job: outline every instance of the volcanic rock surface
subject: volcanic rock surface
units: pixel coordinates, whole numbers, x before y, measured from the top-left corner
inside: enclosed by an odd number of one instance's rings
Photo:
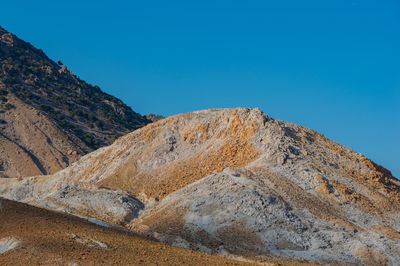
[[[113,145],[99,149],[85,156],[69,167],[53,175],[18,179],[0,179],[0,195],[7,198],[83,216],[93,217],[106,222],[122,225],[144,236],[150,236],[173,245],[221,255],[234,254],[254,259],[262,257],[291,258],[321,263],[397,264],[400,256],[400,182],[387,170],[351,149],[329,140],[321,134],[303,127],[271,118],[258,109],[236,108],[232,109],[214,109],[178,115],[155,122],[118,139]]]

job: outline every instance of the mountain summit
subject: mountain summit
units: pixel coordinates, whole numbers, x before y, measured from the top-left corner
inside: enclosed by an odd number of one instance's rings
[[[376,164],[361,154],[328,139],[320,133],[304,127],[271,118],[258,109],[236,108],[232,109],[212,109],[173,116],[148,125],[116,140],[112,145],[97,150],[85,156],[69,167],[53,175],[18,179],[0,179],[0,195],[7,198],[87,217],[93,217],[111,223],[122,225],[137,233],[155,238],[173,245],[221,255],[233,254],[256,260],[262,258],[295,259],[316,263],[396,264],[400,253],[400,182],[391,175],[390,171]]]
[[[53,173],[64,168],[86,153],[103,146],[111,144],[115,139],[150,122],[149,120],[133,111],[120,100],[101,91],[98,86],[93,86],[80,79],[64,66],[59,65],[47,57],[42,51],[23,41],[0,27],[0,176],[7,177],[28,176]]]

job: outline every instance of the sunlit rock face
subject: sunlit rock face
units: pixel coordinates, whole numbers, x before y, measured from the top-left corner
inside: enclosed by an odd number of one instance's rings
[[[303,259],[310,262],[318,262],[395,264],[400,252],[399,182],[387,170],[351,149],[329,140],[313,130],[271,118],[258,109],[236,108],[232,109],[213,109],[178,115],[157,121],[116,140],[113,144],[90,153],[69,167],[53,175],[32,177],[21,180],[0,179],[0,195],[9,198],[123,225],[127,228],[140,234],[153,237],[170,244],[214,254],[232,254],[253,259],[261,257],[274,257],[284,259]]]

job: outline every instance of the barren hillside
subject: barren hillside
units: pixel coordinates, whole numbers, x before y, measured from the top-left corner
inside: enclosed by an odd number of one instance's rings
[[[162,265],[182,264],[237,265],[246,265],[247,263],[216,257],[172,247],[155,241],[142,238],[117,228],[106,228],[69,215],[62,214],[41,209],[23,204],[0,199],[0,256],[0,265],[141,265],[157,264]]]
[[[29,176],[41,174],[50,174],[62,169],[85,154],[99,147],[111,144],[115,139],[150,122],[144,117],[134,112],[120,100],[101,91],[98,86],[93,86],[81,80],[64,66],[60,66],[47,57],[42,51],[23,41],[0,27],[0,176],[7,177]]]
[[[389,171],[351,149],[334,142],[313,130],[271,118],[258,109],[237,108],[207,110],[173,116],[148,125],[119,139],[112,145],[88,154],[72,165],[54,175],[33,177],[22,180],[12,179],[0,179],[0,195],[8,198],[122,225],[144,236],[150,236],[172,245],[220,255],[233,254],[252,258],[271,257],[282,259],[299,259],[317,263],[358,264],[363,263],[371,265],[396,264],[400,253],[400,204],[399,181],[393,177]]]

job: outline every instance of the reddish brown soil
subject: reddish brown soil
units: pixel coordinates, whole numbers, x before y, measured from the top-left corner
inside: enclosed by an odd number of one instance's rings
[[[20,244],[15,248],[0,255],[0,265],[67,265],[71,263],[76,263],[80,265],[134,265],[138,264],[149,265],[179,265],[183,264],[190,265],[245,265],[246,263],[230,260],[220,257],[208,255],[188,250],[173,247],[154,241],[141,238],[133,234],[116,229],[104,228],[75,217],[46,210],[6,200],[0,200],[0,238],[13,237],[19,240]],[[96,247],[90,247],[73,240],[72,234],[76,235],[83,239],[88,239],[102,242],[110,246],[108,250]]]

